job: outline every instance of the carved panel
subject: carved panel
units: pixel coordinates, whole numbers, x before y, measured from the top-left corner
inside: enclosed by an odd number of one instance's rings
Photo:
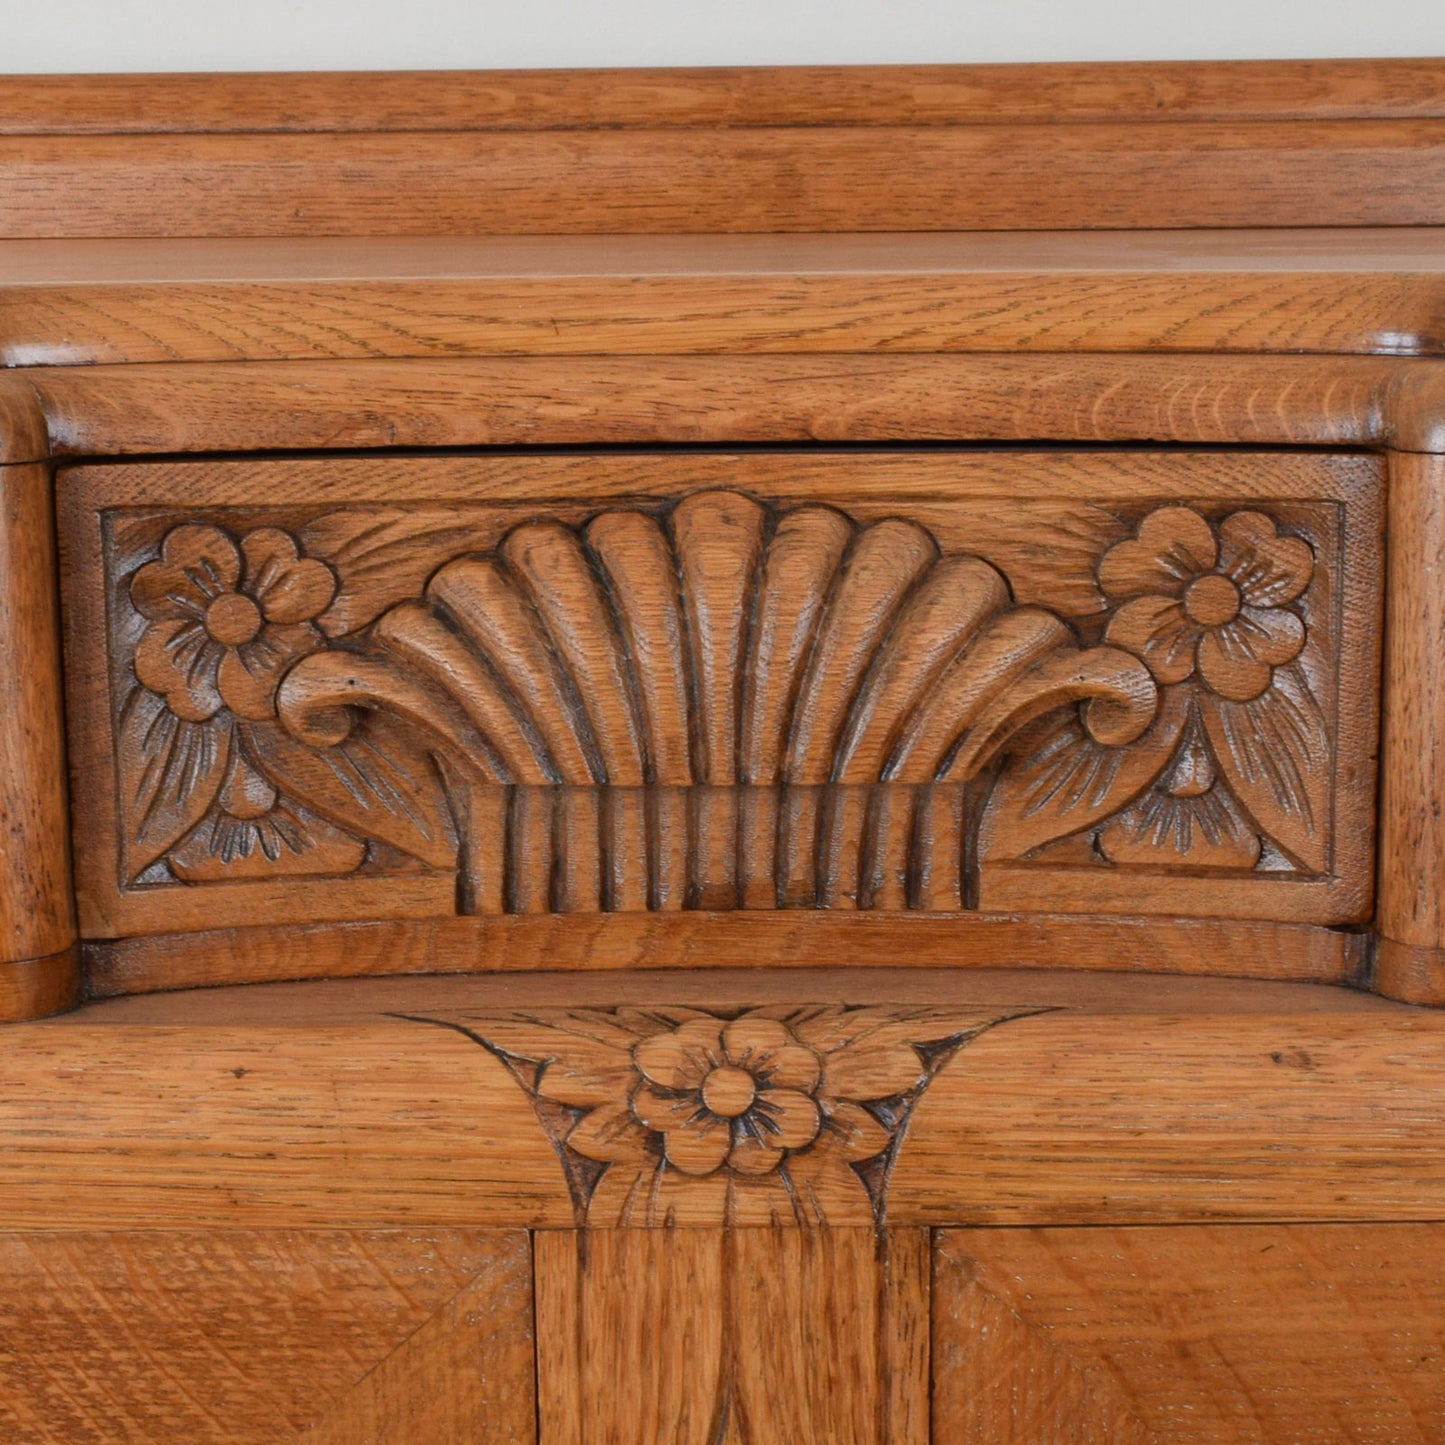
[[[400,911],[494,914],[810,908],[946,912],[979,906],[1118,907],[1194,912],[1223,878],[1243,915],[1330,918],[1359,911],[1365,871],[1344,866],[1336,817],[1342,778],[1362,819],[1366,730],[1341,709],[1340,672],[1373,668],[1364,587],[1376,538],[1359,459],[1317,465],[1320,501],[1220,499],[1172,500],[1116,462],[1123,494],[1109,501],[1110,458],[1088,459],[1092,495],[1073,501],[979,496],[879,498],[878,459],[848,459],[864,483],[856,496],[777,493],[779,459],[706,459],[707,486],[665,488],[658,457],[648,478],[660,495],[593,501],[573,498],[266,506],[247,494],[228,504],[100,507],[93,516],[107,607],[103,674],[117,850],[111,890],[122,899],[234,894],[229,885],[359,889],[351,916],[366,916],[396,888]],[[1356,512],[1355,551],[1343,555],[1345,511]],[[95,653],[79,610],[72,646]],[[937,457],[915,459],[922,477],[938,482]]]
[[[690,1225],[884,1225],[888,1179],[915,1104],[937,1071],[963,1047],[993,1026],[1050,1010],[1032,1007],[957,1010],[824,1004],[784,1004],[710,1009],[681,1006],[543,1009],[505,1013],[407,1016],[461,1033],[503,1061],[526,1093],[565,1170],[580,1226],[611,1227]]]

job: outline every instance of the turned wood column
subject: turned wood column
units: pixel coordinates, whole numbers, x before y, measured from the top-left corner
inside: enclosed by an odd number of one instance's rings
[[[1376,984],[1379,992],[1411,1002],[1445,1005],[1445,424],[1445,384],[1438,365],[1415,368],[1404,376],[1393,397],[1388,480],[1386,618],[1384,657]]]
[[[0,1022],[37,1017],[72,1006],[77,996],[78,966],[69,848],[58,613],[57,561],[44,424],[33,394],[23,382],[0,379],[0,680],[0,896]]]

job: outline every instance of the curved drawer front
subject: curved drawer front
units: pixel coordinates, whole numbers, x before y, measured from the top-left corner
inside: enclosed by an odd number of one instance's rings
[[[919,451],[501,455],[94,465],[67,470],[60,483],[78,866],[85,933],[100,938],[262,924],[471,916],[859,912],[893,920],[1026,912],[1171,915],[1338,925],[1363,918],[1370,904],[1381,547],[1379,461],[1361,454],[923,450]]]

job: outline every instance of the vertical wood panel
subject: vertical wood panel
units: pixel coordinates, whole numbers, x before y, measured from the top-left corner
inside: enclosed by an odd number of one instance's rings
[[[780,1442],[825,1442],[829,1445],[928,1445],[928,1245],[925,1231],[892,1231],[881,1241],[871,1230],[841,1229],[822,1231],[733,1230],[550,1232],[536,1235],[541,1445],[776,1445]]]
[[[3,1018],[22,1017],[63,1005],[73,985],[75,960],[68,950],[76,937],[71,886],[61,693],[56,560],[49,469],[38,464],[0,468],[0,674],[4,677],[0,724],[0,1005]],[[48,962],[17,971],[12,963],[43,958]]]

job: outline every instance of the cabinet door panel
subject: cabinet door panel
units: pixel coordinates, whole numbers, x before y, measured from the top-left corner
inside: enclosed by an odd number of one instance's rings
[[[934,1439],[954,1445],[1070,1445],[1082,1441],[1265,1445],[1344,1441],[1426,1445],[1445,1435],[1445,1225],[1346,1225],[1326,1226],[948,1231],[936,1240],[933,1304]]]
[[[269,1445],[297,1439],[313,1445],[465,1445],[482,1438],[500,1445],[531,1445],[535,1438],[529,1248],[523,1233],[276,1230],[271,1231],[0,1234],[0,1434],[15,1445]]]

